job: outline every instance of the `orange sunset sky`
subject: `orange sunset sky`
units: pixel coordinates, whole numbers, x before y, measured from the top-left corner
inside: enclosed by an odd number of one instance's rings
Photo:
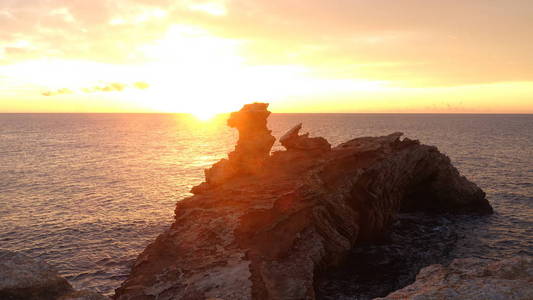
[[[533,113],[533,0],[366,1],[348,0],[176,0],[0,0],[0,112],[168,112],[211,113],[230,111],[249,101],[269,101],[273,112],[378,112],[449,113]]]

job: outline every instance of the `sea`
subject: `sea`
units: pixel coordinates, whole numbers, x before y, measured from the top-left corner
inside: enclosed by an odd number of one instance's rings
[[[46,261],[55,267],[78,289],[91,289],[109,295],[125,280],[133,260],[154,238],[172,223],[175,203],[188,196],[191,187],[202,182],[204,178],[203,170],[228,154],[234,147],[239,133],[225,125],[226,116],[221,115],[205,122],[187,114],[0,114],[0,248],[20,252]],[[269,118],[269,127],[278,139],[286,130],[301,122],[305,133],[325,137],[333,145],[358,137],[384,135],[399,131],[408,137],[436,147],[449,156],[461,173],[481,187],[495,210],[492,216],[466,218],[458,227],[458,241],[450,255],[457,257],[473,257],[497,259],[519,255],[533,255],[533,115],[461,114],[272,114]],[[283,149],[277,143],[273,150]]]

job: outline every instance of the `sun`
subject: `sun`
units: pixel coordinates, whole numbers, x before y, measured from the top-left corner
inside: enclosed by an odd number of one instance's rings
[[[211,119],[217,114],[216,112],[208,111],[199,111],[195,112],[190,113],[197,119],[201,121],[207,121]]]

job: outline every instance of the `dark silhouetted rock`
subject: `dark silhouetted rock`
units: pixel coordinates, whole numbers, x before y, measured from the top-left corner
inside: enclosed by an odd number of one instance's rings
[[[0,299],[5,300],[54,300],[58,299],[65,300],[71,299],[88,300],[104,300],[108,298],[96,293],[88,291],[75,291],[65,278],[59,276],[56,270],[46,263],[42,261],[33,259],[25,255],[10,251],[0,250]]]
[[[316,298],[322,300],[333,300],[346,299],[369,300],[378,297],[383,297],[414,282],[417,274],[423,267],[433,264],[450,262],[449,254],[456,246],[458,237],[456,224],[466,218],[472,219],[471,215],[439,215],[423,213],[400,213],[396,218],[384,241],[376,243],[360,243],[350,251],[345,260],[338,266],[316,275],[314,279]]]
[[[263,153],[252,156],[252,170],[234,172],[231,179],[220,180],[216,186],[210,183],[198,186],[200,193],[177,202],[175,213],[175,222],[139,255],[128,278],[116,291],[116,299],[315,299],[314,281],[315,276],[340,263],[357,244],[381,240],[389,230],[400,211],[486,214],[493,212],[483,191],[465,178],[451,165],[450,160],[435,147],[422,145],[417,141],[402,138],[400,133],[379,137],[366,137],[355,139],[318,154],[306,155],[307,151],[281,150],[268,157],[271,144],[270,132],[262,124],[253,132],[262,131],[260,151],[251,145],[245,146],[251,133],[241,135],[235,153],[241,153],[241,149],[253,148],[242,153]],[[231,117],[229,124],[241,128],[248,117]],[[293,139],[299,130],[298,126],[292,132],[285,141]],[[231,165],[234,158],[234,153],[228,160]],[[267,113],[261,113],[266,121]]]
[[[239,139],[234,151],[228,154],[228,159],[223,159],[216,163],[209,169],[205,170],[205,175],[207,184],[215,186],[225,182],[229,179],[238,175],[253,174],[261,170],[264,162],[268,157],[275,140],[267,126],[267,119],[270,114],[267,103],[254,103],[245,105],[240,111],[231,113],[230,117],[227,122],[228,126],[238,129],[239,133]],[[199,192],[203,190],[202,188],[195,188],[192,192]]]
[[[331,150],[331,146],[327,140],[321,137],[309,138],[309,133],[299,135],[299,131],[303,128],[301,123],[291,129],[280,138],[280,143],[288,150],[311,151],[326,152]]]
[[[529,300],[533,299],[533,257],[517,257],[495,262],[491,262],[475,258],[457,259],[447,266],[443,266],[439,264],[429,266],[422,269],[418,275],[414,283],[381,299],[394,300],[406,299],[429,300],[472,300],[476,299],[493,300]]]

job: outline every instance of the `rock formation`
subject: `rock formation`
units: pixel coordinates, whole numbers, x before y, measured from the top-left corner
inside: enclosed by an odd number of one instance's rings
[[[75,300],[104,300],[108,298],[94,292],[88,291],[75,291],[65,278],[59,276],[56,270],[43,261],[36,260],[19,253],[4,250],[0,250],[0,299],[7,300]]]
[[[327,140],[321,137],[309,138],[309,132],[303,135],[299,135],[299,131],[303,128],[301,123],[291,129],[280,138],[280,142],[288,151],[292,150],[309,152],[313,151],[324,152],[331,150],[331,146]]]
[[[502,299],[511,300],[528,300],[533,299],[533,257],[517,257],[495,262],[490,262],[474,258],[456,259],[448,266],[443,266],[439,264],[429,266],[422,269],[418,275],[414,283],[381,299],[392,300],[408,299],[427,300],[441,299],[452,300],[464,300],[473,299],[496,300]]]
[[[192,190],[196,195],[177,202],[175,213],[175,222],[139,255],[128,278],[116,291],[115,299],[315,299],[314,276],[342,262],[349,251],[361,242],[380,240],[388,231],[400,211],[486,214],[493,212],[483,191],[465,178],[451,165],[450,160],[435,147],[422,145],[417,141],[401,138],[401,132],[386,136],[357,138],[330,149],[321,139],[298,135],[300,125],[287,133],[282,140],[288,150],[268,154],[273,139],[266,127],[266,104],[255,104],[244,108],[230,117],[229,125],[239,128],[240,136],[236,149],[225,163],[232,167],[216,166],[206,172],[206,183]],[[262,132],[257,137],[253,132]]]
[[[261,170],[264,161],[268,158],[271,149],[276,139],[271,135],[271,131],[267,129],[267,119],[270,114],[267,103],[254,103],[245,105],[239,112],[233,112],[227,122],[228,126],[238,129],[239,133],[239,139],[234,151],[228,154],[228,159],[223,159],[212,166],[212,168],[205,170],[206,183],[215,186],[220,184],[237,175],[254,174]]]

